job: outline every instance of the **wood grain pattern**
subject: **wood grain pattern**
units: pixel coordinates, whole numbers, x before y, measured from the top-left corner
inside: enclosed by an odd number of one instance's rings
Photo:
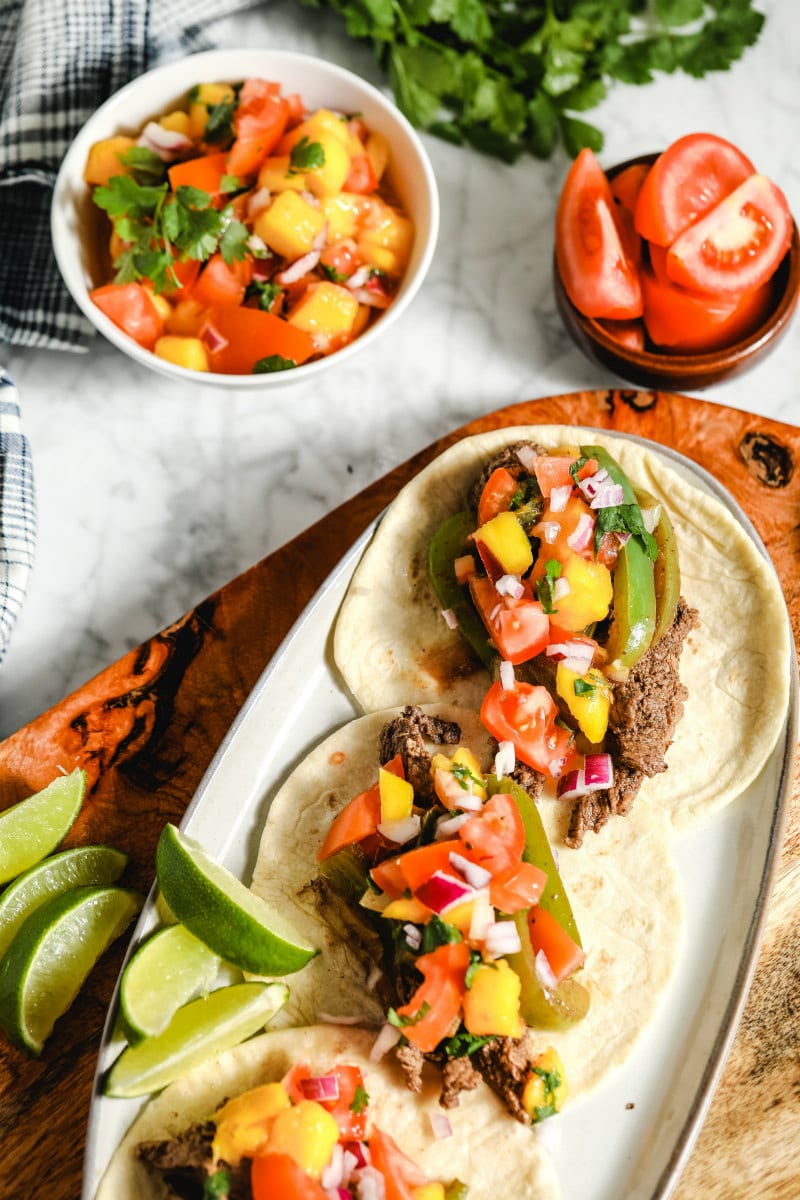
[[[66,844],[105,841],[129,852],[132,860],[124,881],[144,891],[152,880],[155,843],[164,823],[181,817],[215,750],[255,682],[299,612],[356,537],[414,473],[449,444],[467,434],[516,423],[581,423],[647,437],[681,451],[712,472],[739,500],[768,546],[786,594],[796,642],[800,642],[800,430],[703,401],[662,393],[608,389],[526,402],[479,418],[408,461],[223,588],[0,745],[1,808],[42,787],[59,768],[85,767],[91,784],[86,805]],[[800,1194],[800,939],[800,793],[795,783],[782,858],[755,980],[720,1086],[676,1192],[676,1200],[730,1200],[757,1195],[760,1200],[787,1200]],[[39,1062],[31,1060],[0,1038],[0,1120],[4,1152],[0,1161],[0,1195],[70,1200],[79,1195],[85,1134],[95,1061],[104,1016],[124,950],[118,945],[101,961],[69,1013],[60,1021]]]

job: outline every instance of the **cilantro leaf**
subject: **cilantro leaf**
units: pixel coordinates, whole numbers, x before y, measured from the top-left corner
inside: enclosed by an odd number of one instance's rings
[[[471,988],[472,982],[477,971],[484,963],[481,955],[478,951],[470,950],[470,962],[465,975],[465,986],[468,991]],[[497,969],[495,963],[484,964],[494,969]]]
[[[219,144],[232,141],[234,136],[233,117],[237,102],[233,100],[227,100],[214,104],[207,105],[208,117],[203,139],[206,143]]]
[[[484,781],[476,776],[466,765],[458,763],[454,763],[451,768],[452,774],[462,789],[468,792],[470,782],[480,787],[484,787]]]
[[[596,685],[587,680],[578,677],[574,682],[574,693],[579,696],[584,695],[589,695],[595,692],[596,688]]]
[[[224,210],[222,216],[226,223],[221,237],[219,241],[219,249],[224,261],[229,266],[235,261],[242,261],[247,256],[247,242],[250,236],[250,232],[242,222],[230,218],[228,210]]]
[[[310,171],[322,167],[325,163],[325,155],[323,145],[319,142],[311,142],[308,136],[302,136],[291,149],[288,174],[293,175]]]
[[[483,1046],[493,1041],[496,1035],[482,1036],[470,1034],[465,1030],[461,1030],[448,1040],[444,1045],[444,1051],[448,1058],[466,1057],[473,1054]]]
[[[549,559],[545,566],[545,575],[537,581],[537,596],[544,612],[549,615],[557,611],[553,606],[555,598],[554,592],[555,582],[562,574],[562,565],[557,559]]]
[[[263,280],[253,280],[248,286],[245,293],[245,299],[257,297],[259,306],[263,311],[270,311],[276,299],[283,294],[283,288],[275,282]]]
[[[448,944],[461,942],[463,938],[459,930],[445,922],[435,913],[423,928],[423,935],[420,953],[425,954],[431,952],[440,946]]]
[[[367,1109],[370,1099],[368,1094],[362,1085],[358,1084],[355,1090],[354,1097],[349,1107],[354,1114],[359,1115]]]
[[[228,1196],[231,1185],[231,1172],[224,1168],[220,1168],[213,1174],[207,1177],[204,1183],[203,1192],[203,1200],[217,1200],[217,1198],[222,1198],[222,1200]]]
[[[603,535],[610,532],[627,532],[637,539],[651,561],[655,562],[658,556],[658,546],[656,538],[645,529],[640,506],[636,502],[616,506],[610,506],[596,510],[595,538],[595,552],[599,550]]]
[[[121,164],[130,168],[134,179],[139,185],[158,185],[165,179],[167,165],[155,152],[144,146],[134,145],[118,156]]]
[[[253,374],[271,373],[285,370],[293,368],[298,365],[294,360],[286,358],[278,354],[273,354],[260,359],[254,364],[253,370]]]

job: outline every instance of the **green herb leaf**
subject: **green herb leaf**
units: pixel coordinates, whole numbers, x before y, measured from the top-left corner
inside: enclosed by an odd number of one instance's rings
[[[582,678],[577,678],[574,682],[574,693],[579,696],[582,695],[589,695],[595,692],[596,688],[596,685]]]
[[[159,185],[166,177],[167,165],[155,152],[144,146],[133,145],[124,153],[118,156],[121,164],[131,168],[135,181],[142,185]]]
[[[424,1001],[417,1013],[412,1016],[402,1016],[393,1008],[389,1008],[387,1012],[387,1019],[389,1023],[400,1029],[417,1024],[430,1012],[431,1006],[427,1001]]]
[[[220,183],[220,193],[227,194],[241,190],[243,186],[241,181],[237,175],[224,174],[221,178]]]
[[[596,552],[598,551],[604,534],[610,532],[628,532],[639,541],[651,561],[656,562],[658,555],[658,545],[654,536],[646,531],[644,524],[640,506],[635,503],[607,507],[596,510],[596,519],[594,539]]]
[[[334,283],[343,283],[347,280],[348,276],[337,271],[333,267],[320,262],[319,266],[325,276]]]
[[[235,261],[243,261],[247,255],[247,244],[250,234],[246,226],[241,222],[230,217],[230,210],[226,209],[222,214],[223,221],[225,222],[224,231],[219,241],[219,249],[225,263],[229,266]]]
[[[354,1114],[359,1115],[366,1110],[369,1104],[369,1096],[365,1089],[359,1083],[355,1091],[353,1100],[349,1107]]]
[[[468,991],[471,988],[472,982],[477,971],[484,963],[481,955],[478,951],[470,950],[470,962],[465,975],[465,986]],[[495,963],[486,963],[486,965],[496,969]]]
[[[234,136],[233,118],[237,102],[228,100],[207,106],[208,117],[203,139],[206,143],[220,144],[232,141]]]
[[[444,1051],[448,1058],[453,1058],[469,1056],[473,1054],[483,1046],[493,1041],[496,1035],[482,1036],[470,1034],[465,1030],[461,1030],[448,1040],[444,1045]]]
[[[484,787],[484,781],[476,776],[466,765],[458,763],[454,763],[451,768],[452,774],[462,789],[469,792],[469,783],[471,782],[479,787]]]
[[[283,287],[271,281],[261,280],[253,280],[248,286],[245,293],[245,299],[258,297],[259,308],[265,311],[270,311],[277,298],[283,294]]]
[[[284,357],[278,354],[273,354],[260,359],[254,364],[253,370],[253,374],[271,373],[295,368],[298,364],[293,360]]]
[[[318,142],[311,142],[308,136],[304,136],[290,149],[290,162],[288,174],[293,175],[310,171],[322,167],[325,162],[325,155],[323,145]]]
[[[435,913],[423,928],[422,943],[420,949],[420,954],[430,953],[440,946],[452,943],[460,943],[463,939],[461,932],[453,926],[445,922]]]
[[[550,614],[559,611],[553,608],[555,581],[562,575],[562,565],[557,559],[549,559],[545,566],[545,575],[537,581],[537,596],[544,612]]]
[[[203,1200],[217,1200],[228,1196],[231,1186],[231,1172],[224,1168],[220,1168],[211,1175],[207,1177],[204,1183],[203,1194]]]

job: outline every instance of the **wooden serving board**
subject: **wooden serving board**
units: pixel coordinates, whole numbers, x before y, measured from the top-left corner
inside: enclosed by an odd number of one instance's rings
[[[464,435],[519,423],[579,423],[643,436],[679,450],[712,472],[732,493],[752,519],[771,554],[784,588],[797,644],[800,625],[800,429],[696,399],[665,393],[610,390],[582,392],[522,403],[479,418],[409,460],[230,583],[0,745],[0,807],[6,807],[44,786],[60,768],[84,767],[89,779],[88,799],[66,845],[103,841],[126,851],[132,858],[124,881],[146,893],[152,881],[156,841],[165,821],[179,821],[221,740],[262,671],[297,616],[349,546],[406,481],[441,450]],[[800,1196],[800,863],[800,789],[795,781],[781,861],[754,983],[720,1085],[675,1194],[679,1200],[783,1199]],[[0,1036],[0,1196],[74,1200],[79,1194],[93,1073],[105,1014],[125,949],[120,943],[103,958],[69,1012],[59,1022],[40,1060],[29,1059]]]

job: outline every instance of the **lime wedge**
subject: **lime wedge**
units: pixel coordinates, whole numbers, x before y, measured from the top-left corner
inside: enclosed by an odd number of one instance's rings
[[[131,1041],[163,1032],[177,1010],[194,996],[208,993],[216,977],[221,959],[180,924],[175,924],[154,933],[135,952],[126,966],[120,983],[120,1010],[126,1033]]]
[[[0,964],[0,1025],[15,1044],[38,1055],[55,1022],[69,1007],[96,961],[115,938],[121,934],[142,905],[142,898],[132,891],[112,886],[74,888],[50,898],[37,908],[22,924]]]
[[[253,974],[271,976],[289,974],[300,970],[318,951],[299,939],[281,916],[240,882],[234,875],[209,857],[197,842],[181,833],[173,824],[167,824],[159,839],[156,855],[156,872],[158,884],[171,911],[193,934],[224,959]]]
[[[118,1098],[131,1098],[158,1091],[196,1066],[249,1038],[265,1027],[287,1000],[288,986],[280,983],[248,982],[221,988],[180,1008],[164,1032],[154,1037],[149,1037],[125,1049],[109,1070],[105,1083],[104,1094]]]
[[[44,789],[0,813],[0,884],[13,879],[51,853],[65,837],[77,816],[84,799],[86,787],[86,773],[76,768],[70,775],[58,776]]]
[[[30,914],[50,897],[73,887],[114,883],[119,878],[127,863],[127,856],[118,850],[102,845],[90,845],[69,849],[53,855],[27,870],[5,889],[0,897],[0,959],[6,951],[18,929]]]

